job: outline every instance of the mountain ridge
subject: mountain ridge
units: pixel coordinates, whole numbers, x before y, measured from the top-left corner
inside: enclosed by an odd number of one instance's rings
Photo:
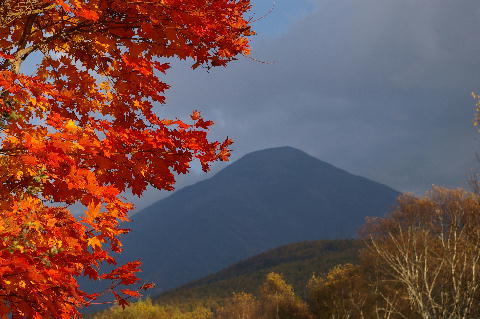
[[[167,197],[143,207],[142,209],[134,213],[131,217],[135,217],[137,214],[141,213],[143,214],[155,206],[161,201],[167,198],[174,196],[180,191],[187,191],[191,188],[194,188],[203,185],[203,183],[219,175],[225,173],[225,169],[229,168],[233,168],[239,162],[244,160],[248,160],[258,154],[266,152],[288,151],[289,152],[299,152],[311,158],[312,159],[320,162],[327,167],[337,170],[341,171],[345,171],[347,170],[324,161],[320,160],[306,152],[290,146],[280,146],[263,149],[250,152],[242,156],[230,164],[226,167],[220,170],[210,177],[185,186],[177,190]],[[362,179],[366,180],[371,181],[371,180],[363,176],[348,172],[353,176]],[[374,181],[376,183],[385,186],[396,192],[398,192],[386,184]]]

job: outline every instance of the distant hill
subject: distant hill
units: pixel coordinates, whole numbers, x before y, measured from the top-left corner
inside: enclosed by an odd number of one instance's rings
[[[180,305],[207,304],[218,302],[231,296],[233,292],[247,292],[255,294],[269,272],[274,272],[282,274],[287,282],[293,286],[297,295],[304,297],[306,284],[313,274],[322,275],[338,264],[356,263],[358,258],[358,250],[364,245],[358,240],[322,240],[297,243],[279,247],[242,261],[216,273],[167,292],[163,293],[154,299],[157,303]]]
[[[391,188],[359,176],[353,175],[291,147],[282,147],[257,151],[246,155],[221,171],[211,178],[180,190],[165,199],[159,201],[133,216],[133,222],[129,226],[133,231],[124,239],[125,251],[119,258],[120,263],[140,258],[143,262],[141,277],[146,280],[156,282],[159,288],[156,292],[173,288],[215,272],[241,260],[281,245],[308,240],[354,238],[358,227],[363,224],[365,216],[382,216],[390,209],[399,193]]]

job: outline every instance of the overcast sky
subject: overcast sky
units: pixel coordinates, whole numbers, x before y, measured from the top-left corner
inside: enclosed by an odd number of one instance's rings
[[[422,193],[434,184],[452,187],[461,186],[476,167],[475,154],[479,149],[478,134],[472,126],[474,105],[471,92],[480,90],[480,0],[277,0],[273,12],[254,25],[259,34],[253,40],[253,57],[266,63],[261,63],[243,58],[225,68],[208,72],[200,69],[192,72],[185,63],[175,63],[165,79],[172,87],[167,95],[167,105],[162,108],[164,115],[185,117],[192,109],[201,109],[205,117],[216,121],[212,136],[219,138],[227,136],[235,139],[233,161],[249,152],[270,147],[290,145],[346,170],[386,184],[401,191]],[[162,192],[150,191],[143,198],[134,200],[139,209],[164,196]],[[209,177],[196,169],[188,176],[180,178],[178,187]],[[255,0],[255,16],[261,16],[272,7],[272,0]]]
[[[253,25],[258,34],[252,40],[252,57],[265,63],[243,58],[226,67],[207,72],[203,69],[191,70],[188,63],[173,62],[164,80],[172,87],[167,93],[167,104],[160,109],[163,116],[187,118],[193,109],[200,109],[205,117],[217,123],[212,129],[212,138],[222,139],[227,136],[234,139],[232,161],[254,150],[286,145],[298,148],[322,160],[351,172],[388,185],[400,191],[421,194],[435,184],[450,187],[465,186],[466,179],[478,166],[475,155],[480,149],[479,134],[473,127],[474,102],[470,93],[480,91],[480,0],[252,0],[254,7],[251,17],[258,18],[273,10]],[[190,174],[179,178],[176,189],[211,176],[227,164],[217,164],[209,175],[201,172],[196,164]],[[138,210],[170,194],[150,189],[142,198],[132,198]],[[25,64],[28,71],[34,62]]]

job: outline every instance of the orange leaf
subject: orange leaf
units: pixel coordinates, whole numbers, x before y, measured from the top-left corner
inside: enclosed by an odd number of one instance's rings
[[[140,296],[139,292],[127,289],[121,289],[120,291],[125,294],[133,297],[138,297]]]

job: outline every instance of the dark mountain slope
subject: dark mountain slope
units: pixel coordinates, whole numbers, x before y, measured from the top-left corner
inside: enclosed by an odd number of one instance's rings
[[[183,189],[145,209],[134,216],[134,221],[129,227],[133,230],[125,239],[125,252],[120,259],[127,260],[141,258],[144,263],[142,278],[155,281],[162,290],[169,289],[217,271],[235,262],[283,244],[308,240],[344,238],[355,237],[357,229],[363,222],[365,216],[383,216],[393,204],[398,193],[389,187],[349,173],[319,160],[291,147],[282,147],[250,153],[209,179]]]
[[[163,293],[155,298],[156,302],[164,304],[187,305],[216,303],[231,296],[233,292],[247,292],[255,294],[269,272],[274,272],[282,274],[286,281],[293,286],[297,294],[304,297],[306,284],[313,274],[322,275],[338,264],[356,263],[358,258],[358,250],[363,246],[359,240],[321,240],[303,242],[285,245],[244,260],[216,273],[192,282],[178,288]]]

